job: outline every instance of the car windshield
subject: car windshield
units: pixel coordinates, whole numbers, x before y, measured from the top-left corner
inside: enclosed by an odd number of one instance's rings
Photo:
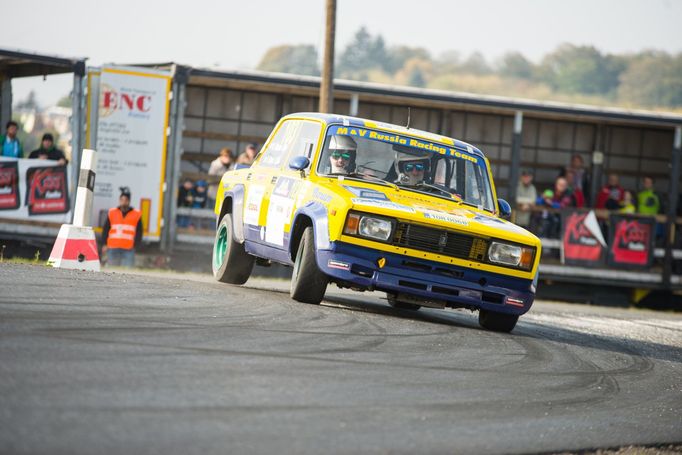
[[[405,135],[364,128],[334,125],[328,129],[324,146],[316,172],[321,175],[344,175],[372,182],[381,180],[409,190],[429,193],[441,197],[451,198],[492,212],[494,208],[492,193],[485,162],[481,157],[446,145]]]

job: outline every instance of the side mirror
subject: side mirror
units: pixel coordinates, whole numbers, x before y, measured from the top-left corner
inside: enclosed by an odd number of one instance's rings
[[[512,210],[510,205],[506,200],[502,199],[498,199],[498,204],[500,212],[500,218],[504,219],[508,221],[511,219]]]
[[[289,162],[289,168],[293,170],[297,170],[303,172],[310,164],[310,160],[305,156],[294,156]]]

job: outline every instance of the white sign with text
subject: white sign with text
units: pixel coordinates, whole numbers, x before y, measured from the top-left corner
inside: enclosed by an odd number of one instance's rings
[[[170,73],[141,68],[119,67],[103,67],[99,79],[99,95],[97,123],[97,143],[95,148],[98,155],[93,207],[93,226],[102,226],[110,208],[118,206],[121,187],[129,187],[131,194],[131,206],[142,211],[145,240],[160,240],[165,175],[169,100],[172,78]]]

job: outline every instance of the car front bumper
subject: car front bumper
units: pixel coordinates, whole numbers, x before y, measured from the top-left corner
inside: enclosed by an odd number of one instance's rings
[[[521,279],[483,271],[379,251],[342,242],[332,242],[329,249],[317,250],[317,263],[321,270],[335,281],[356,288],[381,291],[412,296],[427,300],[426,306],[450,306],[483,309],[504,313],[521,315],[528,311],[532,305],[535,294],[535,286],[532,280]]]

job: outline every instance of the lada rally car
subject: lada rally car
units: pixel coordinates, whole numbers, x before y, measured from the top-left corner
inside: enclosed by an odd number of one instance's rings
[[[298,301],[316,304],[322,300],[329,283],[358,290],[375,290],[386,292],[389,304],[402,309],[461,307],[479,311],[479,323],[488,330],[511,331],[518,320],[532,305],[536,289],[541,244],[537,237],[504,219],[510,215],[509,203],[497,199],[489,163],[481,151],[464,142],[409,128],[345,116],[310,113],[292,114],[280,120],[251,167],[225,173],[220,183],[215,209],[218,222],[213,254],[213,272],[216,280],[234,284],[245,284],[255,263],[277,262],[293,267],[290,296]]]

